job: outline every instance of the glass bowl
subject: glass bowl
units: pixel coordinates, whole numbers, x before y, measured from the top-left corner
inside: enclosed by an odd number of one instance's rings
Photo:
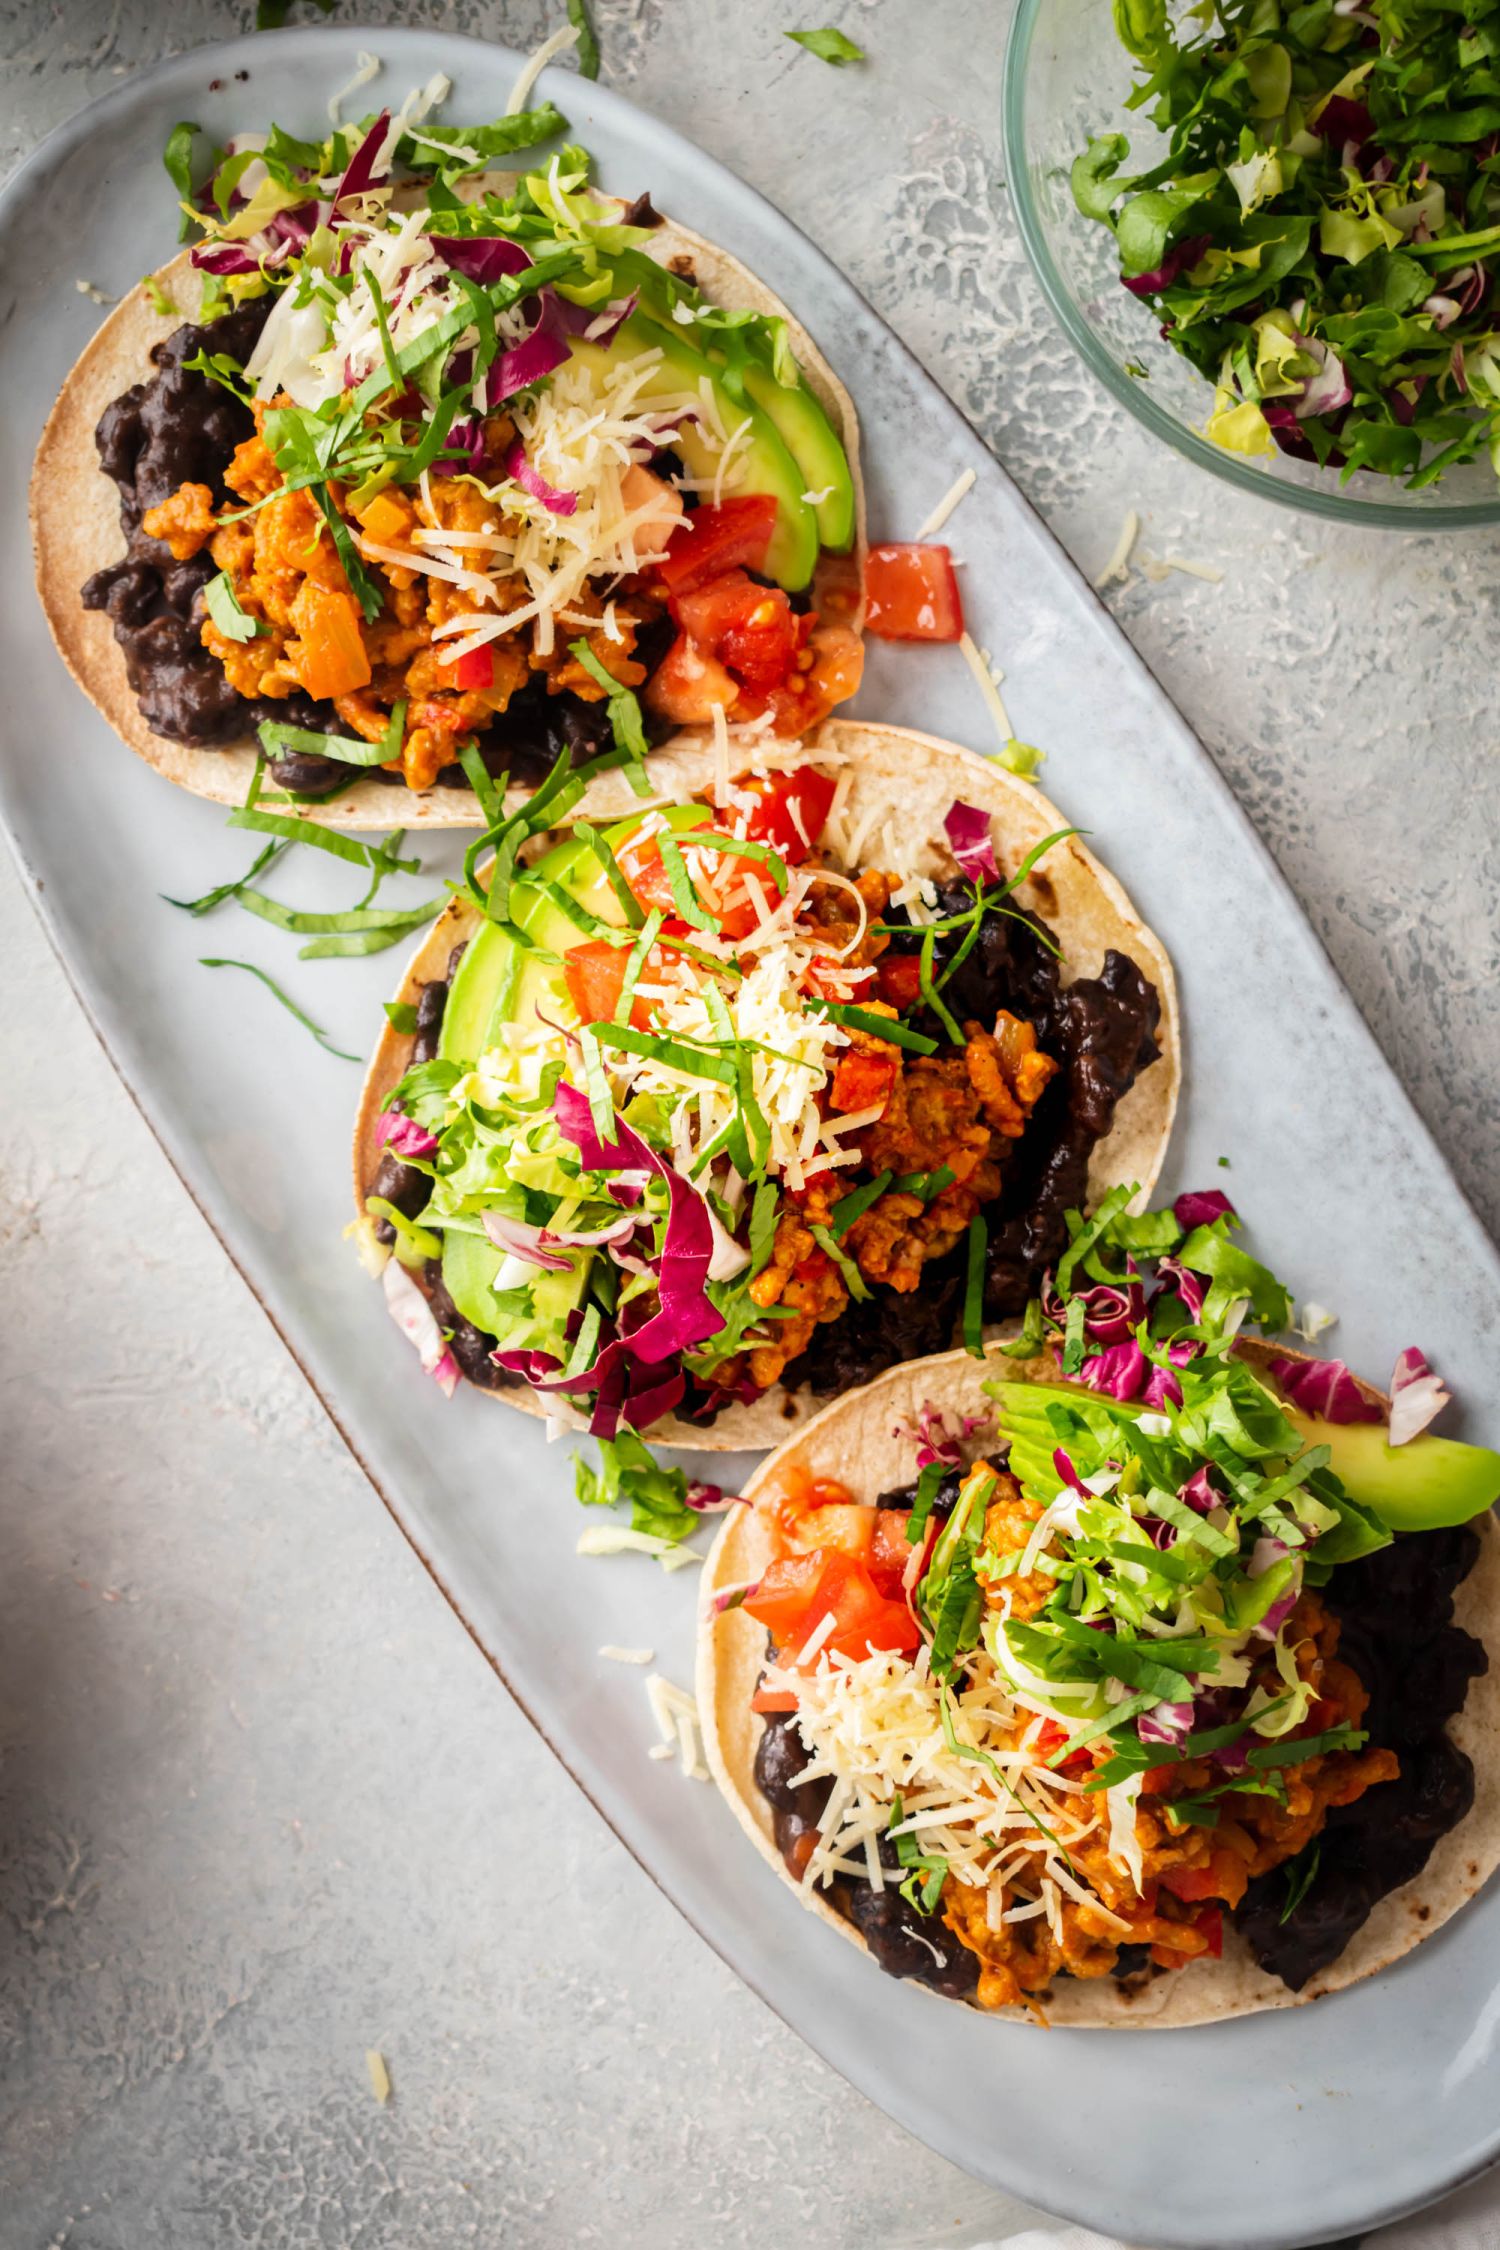
[[[1127,171],[1143,170],[1159,159],[1165,145],[1148,118],[1123,106],[1132,84],[1131,59],[1115,34],[1111,0],[1018,0],[1006,56],[1003,102],[1003,137],[1007,178],[1025,249],[1049,304],[1084,363],[1150,432],[1211,474],[1245,491],[1324,519],[1366,526],[1420,530],[1500,525],[1500,478],[1485,459],[1448,472],[1438,486],[1411,491],[1395,479],[1361,471],[1343,485],[1337,473],[1280,454],[1256,460],[1228,453],[1202,436],[1202,426],[1213,408],[1213,389],[1160,335],[1150,307],[1122,288],[1112,232],[1076,210],[1069,183],[1070,164],[1092,136],[1123,132],[1132,144]]]

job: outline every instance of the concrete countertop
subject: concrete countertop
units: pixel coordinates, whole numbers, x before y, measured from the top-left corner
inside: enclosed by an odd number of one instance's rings
[[[0,1521],[0,2240],[4,2250],[202,2250],[219,2243],[397,2250],[597,2243],[667,2250],[799,2240],[905,2249],[1002,2235],[1031,2215],[929,2154],[832,2075],[727,1973],[624,1854],[507,1700],[391,1524],[106,1065],[5,864],[0,865],[0,1059],[7,1125],[0,1185],[0,1366],[7,1503]],[[1142,549],[1222,570],[1222,581],[1137,573],[1110,604],[1242,796],[1487,1224],[1500,1212],[1500,1105],[1495,1088],[1497,734],[1490,653],[1500,599],[1494,535],[1364,534],[1315,525],[1235,494],[1149,444],[1077,368],[1040,301],[1015,236],[997,148],[1004,9],[987,0],[832,0],[819,10],[867,46],[869,68],[835,73],[783,40],[798,13],[762,0],[593,0],[607,79],[714,151],[820,240],[970,414],[1087,573],[1101,569],[1129,507],[1142,512]],[[247,28],[249,9],[195,0],[150,8],[0,0],[0,169],[89,99],[160,56]],[[441,25],[531,47],[560,17],[539,0],[363,8],[360,21]],[[366,2050],[385,2055],[395,2093],[375,2103]],[[1046,746],[1046,711],[1016,710],[1018,731]]]

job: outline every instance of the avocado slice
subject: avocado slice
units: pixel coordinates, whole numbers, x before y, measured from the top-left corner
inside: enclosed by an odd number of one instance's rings
[[[738,402],[723,388],[722,365],[696,349],[680,328],[661,325],[637,310],[622,323],[608,347],[573,338],[572,356],[601,377],[612,360],[660,351],[660,364],[640,388],[643,399],[698,394],[705,379],[712,388],[726,432],[735,430],[750,416],[749,438],[731,466],[735,490],[770,495],[778,502],[777,524],[766,558],[765,573],[787,591],[799,591],[811,581],[820,548],[819,516],[802,496],[805,489],[816,489],[831,480],[823,473],[812,487],[773,419],[753,398]],[[695,422],[683,422],[669,441],[692,477],[713,480],[719,465],[718,454],[704,440]]]
[[[1426,1433],[1395,1449],[1387,1443],[1385,1425],[1372,1423],[1335,1424],[1301,1413],[1283,1402],[1283,1408],[1309,1445],[1326,1445],[1330,1451],[1329,1469],[1339,1478],[1350,1498],[1395,1532],[1416,1532],[1462,1524],[1483,1513],[1500,1497],[1500,1453]]]
[[[783,384],[769,371],[752,363],[744,369],[745,388],[757,406],[775,423],[799,467],[805,492],[824,495],[810,503],[816,516],[821,546],[832,552],[847,552],[853,542],[856,514],[854,481],[845,449],[819,399],[801,374],[795,386]]]
[[[534,1021],[538,1002],[553,1016],[561,1000],[561,971],[519,946],[507,930],[487,920],[470,942],[454,976],[445,1009],[439,1047],[441,1058],[468,1065],[495,1043],[502,1023]],[[491,1296],[505,1255],[484,1236],[449,1231],[444,1238],[443,1277],[457,1310],[488,1334],[496,1334],[506,1321]],[[602,922],[621,927],[624,915],[587,843],[571,835],[555,846],[529,872],[555,882]],[[515,897],[515,919],[538,943],[557,955],[585,941],[585,934],[540,889],[522,888]],[[539,1273],[532,1287],[539,1317],[556,1317],[559,1327],[584,1294],[591,1260],[582,1256],[571,1273]],[[688,828],[712,818],[701,804],[661,808],[661,816],[671,827]],[[620,848],[638,825],[638,815],[617,821],[605,834],[611,850]]]

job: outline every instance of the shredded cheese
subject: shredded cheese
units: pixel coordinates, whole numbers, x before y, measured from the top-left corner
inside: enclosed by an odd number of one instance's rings
[[[1003,743],[1008,743],[1014,739],[1014,731],[996,683],[992,666],[987,656],[980,651],[966,630],[960,637],[959,646],[977,682]]]
[[[1140,520],[1138,512],[1133,509],[1127,513],[1114,549],[1105,567],[1093,581],[1096,590],[1102,591],[1116,582],[1128,583],[1130,559],[1140,532]]]
[[[541,72],[559,55],[576,45],[580,36],[579,27],[569,24],[554,33],[530,56],[512,87],[504,115],[513,115],[525,109]]]
[[[931,539],[944,527],[955,510],[976,482],[976,471],[971,467],[961,473],[915,534],[916,544]]]
[[[357,58],[357,67],[350,79],[331,96],[327,105],[327,113],[331,124],[336,128],[342,123],[342,104],[344,100],[370,83],[380,74],[383,66],[379,58],[370,52],[361,50]]]
[[[651,1750],[653,1757],[677,1754],[684,1776],[706,1782],[712,1778],[703,1756],[701,1726],[697,1705],[693,1696],[660,1674],[652,1673],[645,1682],[646,1694],[662,1741]]]
[[[840,1873],[867,1875],[875,1883],[880,1840],[891,1832],[894,1801],[901,1798],[900,1834],[920,1838],[923,1853],[944,1859],[953,1881],[986,1892],[986,1915],[991,1927],[1043,1915],[1059,1930],[1062,1897],[1073,1898],[1114,1927],[1126,1927],[1088,1888],[1069,1864],[1069,1852],[1087,1838],[1105,1842],[1109,1855],[1139,1879],[1141,1851],[1133,1830],[1136,1783],[1107,1793],[1107,1804],[1039,1761],[1028,1708],[984,1655],[976,1657],[968,1683],[949,1692],[950,1741],[938,1684],[931,1677],[925,1648],[915,1661],[885,1651],[857,1661],[837,1652],[812,1666],[808,1650],[822,1647],[832,1624],[824,1619],[793,1668],[769,1667],[765,1684],[794,1690],[798,1700],[796,1724],[811,1755],[798,1780],[833,1782],[802,1881],[824,1886]]]
[[[634,1648],[605,1644],[597,1651],[601,1658],[629,1665],[645,1665],[654,1661],[655,1650],[648,1648]]]

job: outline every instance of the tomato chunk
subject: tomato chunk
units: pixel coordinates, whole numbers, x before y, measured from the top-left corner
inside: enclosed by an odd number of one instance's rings
[[[891,640],[953,642],[960,638],[964,629],[962,603],[950,551],[946,546],[895,542],[870,548],[865,567],[866,628],[873,637]]]
[[[679,598],[730,570],[761,569],[776,525],[778,503],[773,496],[743,495],[719,503],[700,505],[673,532],[658,571],[672,596]]]
[[[488,692],[494,685],[494,649],[489,643],[464,652],[450,668],[455,689],[465,692]]]
[[[789,1690],[773,1690],[769,1688],[759,1688],[752,1698],[751,1709],[760,1713],[787,1713],[795,1711],[798,1707],[796,1695]]]
[[[856,1053],[844,1054],[836,1065],[829,1097],[831,1108],[843,1114],[851,1114],[887,1103],[899,1071],[899,1064],[895,1055]]]
[[[865,1566],[842,1551],[819,1549],[809,1554],[784,1556],[771,1563],[753,1594],[747,1596],[744,1607],[771,1632],[781,1651],[792,1658],[831,1613],[836,1623],[819,1648],[860,1659],[872,1649],[913,1650],[920,1641],[920,1631],[905,1606],[883,1596]]]
[[[1207,1952],[1211,1958],[1221,1958],[1223,1950],[1223,1929],[1222,1910],[1218,1908],[1207,1909],[1195,1919],[1194,1929],[1207,1940]]]
[[[612,1022],[623,987],[630,948],[614,946],[602,938],[568,949],[563,958],[565,986],[582,1025]],[[629,1021],[639,1030],[648,1030],[650,1025],[650,1003],[639,997],[632,1001]]]
[[[877,984],[880,998],[903,1014],[915,1007],[920,997],[920,958],[916,953],[904,954],[886,954],[876,964]]]
[[[751,794],[755,800],[740,824],[747,839],[766,843],[791,864],[799,864],[818,843],[832,805],[836,787],[835,777],[804,765],[786,773],[750,778],[738,785],[737,795]]]
[[[759,586],[741,570],[725,573],[673,602],[675,616],[696,647],[723,663],[752,695],[764,695],[787,679],[812,621],[793,612],[788,596],[779,588]]]

